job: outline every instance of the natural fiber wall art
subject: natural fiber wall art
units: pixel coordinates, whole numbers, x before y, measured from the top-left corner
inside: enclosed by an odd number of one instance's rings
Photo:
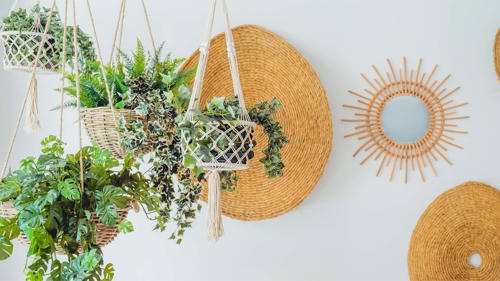
[[[233,28],[233,33],[245,102],[248,107],[275,97],[279,99],[284,106],[278,110],[276,118],[283,126],[285,134],[291,141],[283,149],[284,176],[269,181],[258,160],[263,156],[262,151],[268,141],[260,127],[253,133],[258,145],[254,148],[255,156],[250,162],[250,169],[238,172],[239,179],[235,192],[223,192],[221,198],[223,215],[242,220],[259,220],[275,217],[285,213],[300,204],[315,187],[322,174],[330,153],[332,142],[332,124],[329,105],[324,88],[314,70],[299,52],[277,35],[263,28],[251,24]],[[203,106],[215,96],[232,96],[233,89],[224,34],[219,34],[212,39],[200,105]],[[186,62],[183,68],[188,69],[196,65],[199,59],[199,52],[195,52]],[[206,200],[206,189],[201,197]]]
[[[500,29],[499,29],[496,34],[493,51],[494,61],[495,70],[498,78],[500,81]]]
[[[451,281],[479,281],[500,280],[500,191],[493,187],[478,182],[469,182],[454,188],[440,195],[424,212],[414,230],[411,240],[408,257],[409,276],[412,281],[426,281],[430,280]]]
[[[443,160],[451,165],[452,163],[446,155],[450,147],[464,149],[455,142],[454,135],[466,134],[468,132],[458,129],[457,122],[470,117],[459,115],[457,110],[468,103],[456,103],[452,96],[461,88],[459,87],[450,90],[444,87],[451,75],[447,75],[444,79],[434,79],[437,64],[429,74],[422,70],[422,60],[420,59],[416,70],[408,66],[405,57],[400,68],[395,68],[391,60],[387,60],[388,68],[385,73],[372,65],[377,78],[369,79],[366,75],[360,74],[369,86],[363,92],[349,91],[356,99],[356,104],[343,106],[348,109],[353,111],[353,117],[341,121],[352,124],[354,128],[353,132],[344,137],[349,138],[355,138],[362,143],[353,156],[364,154],[361,165],[370,160],[380,161],[376,175],[379,176],[386,168],[389,172],[389,178],[391,182],[397,170],[404,173],[404,182],[408,182],[410,172],[418,170],[421,180],[425,181],[425,169],[430,168],[436,176],[437,173],[434,162]],[[381,115],[386,103],[397,96],[411,96],[420,99],[427,107],[430,119],[427,133],[418,141],[411,143],[400,143],[389,138],[384,131],[381,120]]]

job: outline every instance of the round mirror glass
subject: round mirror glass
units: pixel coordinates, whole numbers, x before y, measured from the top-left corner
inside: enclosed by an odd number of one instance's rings
[[[383,108],[381,118],[382,128],[387,137],[396,143],[405,144],[411,144],[417,142],[425,136],[429,128],[430,118],[429,110],[426,104],[419,98],[412,96],[397,96],[387,101]]]

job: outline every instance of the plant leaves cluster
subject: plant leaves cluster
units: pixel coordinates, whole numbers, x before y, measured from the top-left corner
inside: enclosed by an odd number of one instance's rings
[[[193,110],[193,122],[183,122],[179,124],[178,129],[183,136],[187,150],[195,151],[197,158],[207,162],[214,160],[224,162],[226,158],[235,161],[248,153],[248,158],[252,159],[254,155],[253,148],[257,145],[252,133],[244,144],[236,135],[245,135],[243,126],[231,126],[240,122],[241,107],[237,98],[214,97],[203,110]],[[260,161],[269,178],[273,178],[283,175],[284,166],[281,155],[281,150],[288,140],[280,123],[272,117],[282,105],[276,98],[269,102],[265,101],[256,105],[249,110],[250,119],[263,129],[268,138],[268,145],[263,151],[265,156]],[[234,191],[238,180],[237,171],[222,171],[221,176],[221,186],[223,190]],[[196,158],[190,155],[184,155],[184,167],[199,169],[196,165]],[[233,156],[231,146],[237,147],[238,158]],[[215,123],[219,130],[209,130]],[[220,151],[227,151],[224,158],[220,156]],[[205,132],[211,132],[208,136]]]
[[[3,19],[4,31],[17,31],[25,41],[28,37],[22,33],[32,31],[35,26],[39,23],[39,27],[44,30],[47,24],[50,13],[50,9],[39,4],[34,4],[29,11],[23,8],[13,11]],[[50,23],[48,34],[52,35],[54,38],[45,43],[47,47],[53,44],[54,48],[53,53],[47,53],[48,58],[42,57],[41,64],[47,64],[49,59],[58,64],[67,63],[73,60],[74,54],[73,36],[74,26],[67,26],[67,31],[66,38],[67,42],[66,47],[66,61],[62,63],[63,54],[64,25],[58,12],[54,10]],[[91,39],[81,28],[77,26],[77,42],[79,53],[78,61],[82,69],[86,67],[85,61],[92,61],[96,59],[94,45]],[[25,54],[30,50],[37,50],[42,38],[36,38],[40,41],[30,41],[24,42],[29,45],[20,48],[21,54]],[[17,60],[22,59],[18,56]],[[18,53],[16,52],[8,52],[11,53]]]
[[[23,234],[29,239],[30,243],[25,270],[27,280],[112,280],[114,273],[112,265],[104,263],[102,252],[97,242],[97,221],[105,226],[116,227],[123,232],[133,232],[133,225],[128,220],[120,220],[118,210],[128,209],[132,202],[138,202],[149,214],[161,211],[161,192],[149,186],[148,180],[138,169],[137,161],[129,154],[121,163],[113,157],[109,151],[103,150],[96,146],[88,146],[74,154],[65,154],[62,142],[54,136],[49,136],[42,141],[42,154],[38,157],[29,157],[21,161],[20,168],[12,172],[0,182],[0,202],[14,201],[15,208],[20,212],[13,218],[0,218],[0,259],[7,259],[12,252],[12,240]],[[84,174],[84,190],[80,184],[80,156],[83,160]],[[67,256],[67,261],[63,261],[55,254],[58,248],[63,250]]]

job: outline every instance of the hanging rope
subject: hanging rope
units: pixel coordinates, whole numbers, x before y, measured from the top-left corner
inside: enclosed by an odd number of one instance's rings
[[[78,119],[78,126],[79,148],[80,178],[80,182],[81,192],[84,193],[84,168],[82,148],[83,147],[82,132],[82,120],[81,107],[80,94],[81,96],[80,89],[80,81],[79,72],[78,53],[77,30],[76,5],[75,0],[72,0],[73,16],[73,21],[74,25],[73,32],[74,61],[75,68],[76,92],[77,103]]]
[[[112,63],[114,55],[115,50],[117,49],[119,50],[121,46],[121,42],[123,30],[123,26],[125,11],[126,0],[121,0],[121,3],[118,18],[116,27],[114,35],[113,43],[112,47],[109,61],[108,65],[112,66]],[[117,54],[117,60],[119,60],[120,56],[118,51]],[[119,42],[117,47],[117,41]],[[118,36],[120,36],[119,40]]]
[[[35,64],[34,68],[31,75],[31,79],[29,81],[28,90],[27,90],[22,104],[19,112],[18,117],[16,124],[7,153],[2,170],[1,176],[2,180],[5,176],[7,171],[8,165],[12,152],[19,130],[22,118],[24,114],[25,109],[31,94],[32,94],[29,89],[33,83],[36,83],[36,72],[38,64]],[[53,0],[49,15],[47,19],[47,23],[42,37],[42,42],[39,47],[37,54],[36,61],[38,62],[41,54],[42,48],[46,40],[50,24],[54,10],[56,6],[56,2],[57,1]],[[17,1],[15,1],[13,6],[13,10],[17,4]]]
[[[63,51],[62,58],[61,81],[61,86],[60,117],[59,139],[62,141],[63,137],[63,122],[65,93],[64,93],[66,74],[66,59],[67,52],[66,54],[67,48],[67,30],[68,4],[68,0],[65,0],[64,20],[63,33],[63,46],[62,53]]]
[[[38,68],[40,61],[41,54],[48,37],[48,33],[53,15],[56,8],[56,2],[57,1],[53,0],[52,4],[43,33],[42,39],[39,45],[35,61],[36,62],[33,68],[31,76],[27,89],[28,97],[28,101],[27,99],[29,110],[27,116],[25,128],[29,133],[40,128],[40,125],[38,113],[38,92],[37,87],[36,72]]]
[[[227,171],[244,169],[248,168],[247,162],[239,160],[235,163],[225,156],[223,163],[217,160],[206,161],[197,157],[195,151],[189,149],[184,153],[189,153],[196,158],[200,165],[207,170],[208,192],[208,238],[211,240],[217,240],[223,235],[222,215],[220,193],[220,178],[219,171]],[[220,0],[225,17],[227,53],[229,58],[231,74],[233,83],[234,93],[239,102],[241,110],[239,114],[239,124],[225,124],[240,132],[237,134],[250,134],[255,127],[255,123],[251,122],[244,101],[239,74],[234,43],[226,2],[225,0]],[[193,112],[199,109],[199,105],[203,87],[203,83],[209,55],[210,43],[215,15],[217,0],[212,0],[207,29],[203,40],[200,47],[200,58],[188,110],[184,118],[184,122],[195,122]],[[217,124],[210,124],[202,133],[208,138],[212,133],[220,130]],[[233,153],[238,153],[238,147],[231,147]],[[221,132],[225,137],[229,139],[225,132]],[[244,129],[242,130],[236,129],[236,127]],[[241,135],[239,135],[239,139],[243,139]]]
[[[151,24],[149,18],[149,17],[146,6],[144,0],[141,0],[141,2],[143,9],[147,25],[150,38],[152,45],[152,46],[156,53],[156,48],[155,41],[153,35]]]

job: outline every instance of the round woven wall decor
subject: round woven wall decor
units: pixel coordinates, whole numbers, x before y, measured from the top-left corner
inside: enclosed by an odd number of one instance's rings
[[[454,95],[461,87],[448,90],[445,85],[452,75],[448,75],[442,79],[433,78],[438,66],[436,64],[430,73],[426,73],[422,66],[421,58],[416,69],[409,67],[405,56],[402,65],[397,69],[388,58],[388,68],[385,73],[372,64],[376,77],[371,80],[365,75],[360,74],[369,87],[362,92],[350,91],[357,103],[343,106],[353,112],[352,117],[341,121],[354,125],[353,133],[346,134],[344,138],[356,138],[361,144],[352,157],[364,154],[361,166],[371,159],[380,163],[376,175],[380,176],[385,169],[390,172],[389,181],[393,180],[395,173],[399,171],[404,173],[404,182],[408,183],[410,173],[418,170],[422,182],[426,180],[424,169],[429,168],[437,176],[437,171],[433,163],[443,160],[452,166],[452,163],[446,155],[451,147],[463,149],[460,145],[456,144],[455,135],[467,134],[467,131],[459,130],[457,122],[470,117],[459,114],[459,109],[469,103],[457,103],[454,99]],[[392,139],[384,130],[382,123],[382,114],[387,104],[393,99],[402,96],[410,96],[418,99],[426,106],[430,118],[429,127],[426,134],[417,141],[410,143],[401,143]]]
[[[497,32],[495,39],[493,52],[494,58],[495,70],[498,78],[500,81],[500,28]]]
[[[333,138],[331,115],[325,91],[316,73],[302,55],[288,43],[275,34],[263,28],[252,25],[244,25],[233,29],[236,50],[245,102],[248,108],[263,101],[269,101],[276,97],[284,105],[275,116],[282,125],[291,142],[283,148],[284,176],[274,179],[268,179],[259,160],[263,155],[262,150],[268,143],[261,127],[257,127],[254,138],[257,142],[255,157],[250,163],[250,169],[238,172],[239,181],[235,192],[222,192],[222,207],[224,215],[241,220],[258,220],[276,217],[289,211],[301,203],[314,188],[321,176],[330,154]],[[233,87],[231,78],[224,34],[220,34],[212,39],[209,58],[203,88],[203,93],[200,105],[203,106],[215,96],[233,96]],[[184,69],[193,68],[199,61],[199,52],[195,52],[185,63]],[[206,201],[206,189],[201,197]]]
[[[469,182],[454,188],[440,195],[426,210],[420,219],[412,235],[408,258],[409,273],[411,281],[430,280],[450,281],[469,280],[475,281],[484,280],[500,280],[500,191],[490,186],[475,182]],[[469,259],[474,255],[481,258],[474,261]]]

